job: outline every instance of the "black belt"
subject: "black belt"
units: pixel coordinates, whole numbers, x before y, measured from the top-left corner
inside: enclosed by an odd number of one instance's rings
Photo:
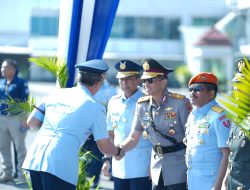
[[[184,142],[178,142],[180,143],[176,143],[175,145],[163,147],[159,145],[154,146],[153,148],[154,152],[158,154],[158,155],[162,155],[168,153],[175,152],[186,148],[185,144],[182,143]]]

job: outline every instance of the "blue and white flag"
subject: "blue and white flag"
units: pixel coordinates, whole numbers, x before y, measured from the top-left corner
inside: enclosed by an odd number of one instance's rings
[[[119,0],[61,0],[60,12],[59,35],[58,56],[67,58],[67,65],[69,72],[69,77],[67,87],[72,87],[74,83],[75,73],[75,64],[88,60],[95,59],[101,59],[103,55],[110,33],[115,16],[116,12],[119,2]]]

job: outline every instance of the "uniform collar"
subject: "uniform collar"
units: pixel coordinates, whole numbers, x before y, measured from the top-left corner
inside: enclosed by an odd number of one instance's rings
[[[212,105],[213,107],[216,103],[217,104],[215,100],[214,99],[212,100],[203,106],[199,108],[196,108],[194,111],[195,114],[200,114],[198,115],[206,113],[211,109]]]
[[[141,97],[142,93],[142,92],[139,86],[136,91],[133,95],[128,98],[125,97],[124,92],[122,95],[122,101],[136,100]]]
[[[83,85],[79,84],[76,86],[81,89],[89,95],[92,96],[94,95],[89,91],[89,89]]]
[[[167,88],[167,86],[164,91],[163,95],[160,100],[160,106],[163,105],[163,106],[167,104],[168,96],[169,96],[169,92]],[[157,106],[153,100],[152,96],[150,97],[150,101],[149,105],[152,106]]]

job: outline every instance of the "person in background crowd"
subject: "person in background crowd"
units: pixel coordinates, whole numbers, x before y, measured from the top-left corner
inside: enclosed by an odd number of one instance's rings
[[[119,85],[122,93],[112,97],[108,105],[107,123],[109,135],[113,142],[117,146],[130,134],[133,117],[135,112],[136,103],[139,98],[143,96],[143,94],[139,86],[141,84],[140,75],[140,71],[142,71],[142,67],[133,62],[129,60],[122,60],[115,64],[115,68],[118,72],[116,77],[119,81]],[[132,151],[128,152],[122,160],[118,161],[114,159],[112,161],[112,174],[114,182],[114,190],[137,190],[141,189],[146,190],[151,190],[151,181],[149,177],[150,167],[150,161],[151,151],[152,147],[148,139],[144,139],[141,137],[138,144]],[[103,169],[104,174],[109,173],[110,165],[110,158],[104,158]]]
[[[119,147],[115,147],[111,142],[108,136],[106,125],[106,120],[105,107],[100,103],[95,101],[93,96],[97,93],[101,86],[103,81],[103,75],[108,69],[107,64],[102,60],[91,60],[77,65],[76,68],[79,68],[78,77],[78,85],[72,88],[60,89],[50,96],[36,109],[30,115],[27,122],[29,127],[34,127],[41,126],[38,134],[32,144],[23,163],[23,168],[29,171],[33,190],[75,190],[78,179],[78,155],[80,147],[92,132],[98,146],[103,153],[114,155],[123,155],[124,153]]]
[[[228,164],[226,176],[225,176],[223,185],[224,185],[222,189],[225,190],[249,190],[250,188],[250,140],[247,138],[245,133],[238,127],[234,124],[233,124],[230,135],[228,141],[229,146],[231,150],[231,152],[229,156],[229,162]],[[247,66],[243,58],[241,58],[236,60],[237,68],[237,72],[233,80],[233,82],[240,83],[242,79],[243,80],[245,79],[244,75],[242,73],[243,69]],[[249,122],[250,117],[250,113],[247,118]],[[250,61],[248,58],[248,63],[250,63]],[[237,90],[239,89],[234,89]]]
[[[22,173],[21,168],[24,159],[26,154],[25,139],[27,126],[26,125],[25,119],[18,118],[18,116],[12,115],[7,111],[8,105],[4,103],[4,99],[5,100],[10,100],[11,97],[13,100],[22,102],[27,100],[29,93],[27,81],[18,77],[18,73],[17,62],[12,59],[5,59],[2,63],[1,69],[1,73],[4,78],[0,83],[0,100],[3,101],[0,105],[0,152],[2,156],[2,167],[3,171],[0,176],[0,182],[6,182],[14,180],[12,174],[14,168],[17,172],[17,177],[16,182],[26,182],[25,178]],[[16,167],[12,167],[11,146],[11,142],[13,141],[16,152],[16,159],[17,163]]]
[[[216,76],[212,73],[202,72],[192,77],[189,83],[189,92],[191,104],[194,108],[188,118],[186,126],[186,135],[185,139],[187,147],[186,150],[186,162],[188,170],[187,172],[188,182],[188,189],[191,190],[220,190],[221,188],[222,182],[226,172],[226,168],[228,161],[228,156],[230,151],[226,143],[229,135],[231,124],[230,120],[226,117],[226,113],[224,111],[218,104],[215,99],[218,91],[218,81]]]
[[[120,146],[126,152],[130,150],[136,146],[142,133],[145,138],[148,138],[153,146],[153,150],[151,154],[151,176],[154,190],[184,190],[186,187],[186,177],[185,150],[185,146],[182,141],[185,135],[185,125],[189,114],[192,108],[189,101],[185,96],[175,93],[169,92],[167,88],[168,80],[168,74],[174,70],[164,67],[154,59],[148,58],[143,61],[143,74],[141,78],[145,90],[148,95],[143,97],[138,100],[134,121],[133,121],[131,133]],[[121,157],[117,157],[117,159],[121,159]]]

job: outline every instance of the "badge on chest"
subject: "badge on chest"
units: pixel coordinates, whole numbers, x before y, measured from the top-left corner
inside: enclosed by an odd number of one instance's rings
[[[166,120],[169,119],[175,119],[177,114],[175,113],[177,112],[168,112],[165,114],[165,118]]]

